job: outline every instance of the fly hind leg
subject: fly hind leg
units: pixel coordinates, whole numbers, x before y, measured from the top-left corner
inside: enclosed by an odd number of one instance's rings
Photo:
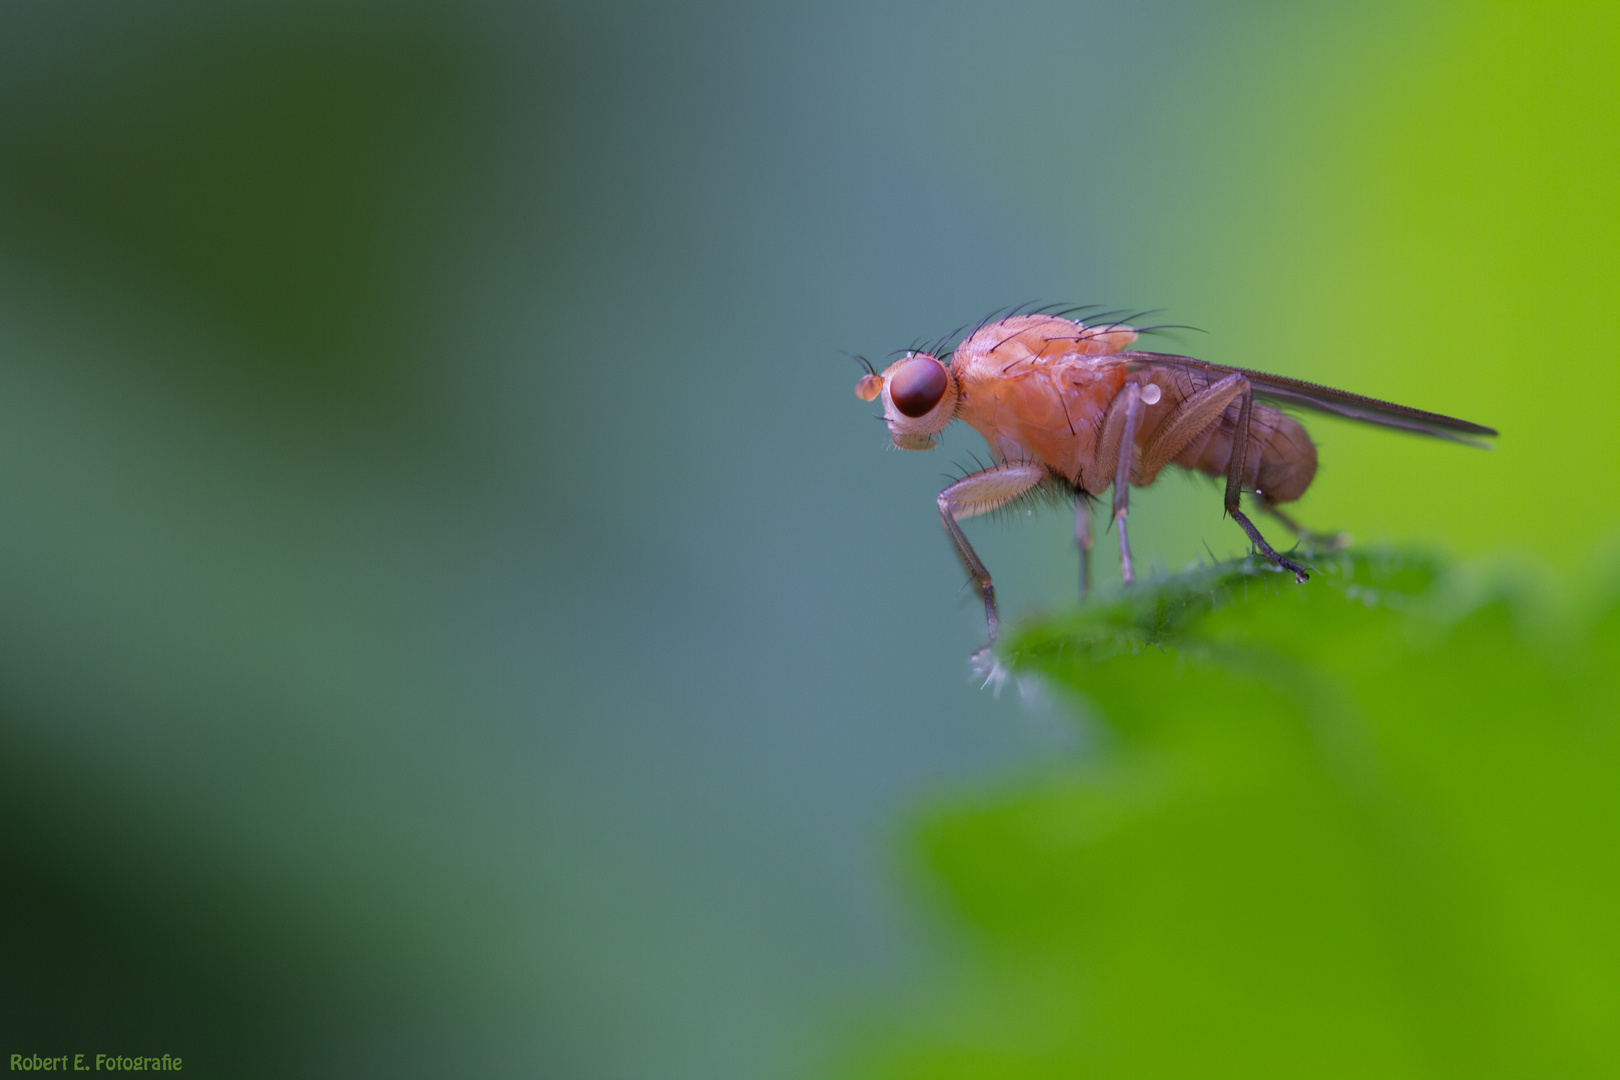
[[[1302,567],[1279,554],[1271,547],[1241,509],[1240,501],[1249,450],[1253,397],[1250,381],[1240,373],[1232,373],[1186,398],[1162,424],[1143,451],[1143,473],[1152,477],[1196,438],[1216,425],[1234,400],[1239,402],[1239,414],[1233,435],[1227,470],[1225,509],[1244,530],[1256,548],[1269,560],[1293,572],[1300,583],[1306,582],[1309,575]],[[1262,497],[1265,508],[1280,517],[1296,532],[1300,531],[1289,519],[1275,511],[1269,500]]]
[[[1303,567],[1279,554],[1269,545],[1249,518],[1242,512],[1240,504],[1243,480],[1250,440],[1250,429],[1253,401],[1252,388],[1247,379],[1242,379],[1239,415],[1233,436],[1231,453],[1228,466],[1224,505],[1227,513],[1233,517],[1264,557],[1294,574],[1297,582],[1302,584],[1309,580],[1309,574]]]
[[[1268,499],[1262,499],[1262,509],[1283,524],[1296,535],[1302,545],[1311,551],[1330,552],[1339,551],[1349,546],[1354,540],[1348,532],[1321,533],[1302,526],[1290,515],[1284,512]]]

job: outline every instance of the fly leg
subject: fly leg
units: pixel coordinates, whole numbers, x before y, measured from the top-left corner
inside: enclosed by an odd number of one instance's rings
[[[1343,531],[1332,533],[1320,533],[1300,525],[1289,515],[1285,513],[1267,500],[1263,505],[1263,509],[1282,523],[1299,538],[1301,542],[1309,548],[1328,552],[1337,551],[1349,546],[1352,541],[1350,534]]]
[[[1124,419],[1117,450],[1117,458],[1114,477],[1112,515],[1118,529],[1123,583],[1133,584],[1134,575],[1126,525],[1129,500],[1129,484],[1135,452],[1135,436],[1141,420],[1143,409],[1139,388],[1132,382],[1126,385],[1120,396],[1123,400]]]
[[[1090,499],[1083,495],[1077,497],[1075,505],[1075,538],[1079,554],[1079,593],[1082,601],[1088,597],[1091,584],[1091,553],[1093,542],[1090,515]]]
[[[1228,466],[1224,505],[1226,512],[1232,516],[1243,529],[1254,545],[1267,559],[1294,573],[1297,582],[1303,584],[1310,578],[1304,568],[1279,554],[1267,543],[1257,528],[1242,511],[1240,505],[1242,486],[1249,446],[1253,397],[1251,384],[1240,376],[1236,376],[1241,382],[1239,415],[1233,436],[1231,453]]]
[[[999,465],[965,477],[940,492],[936,499],[942,523],[965,570],[980,589],[984,603],[990,641],[996,640],[999,621],[993,586],[989,572],[972,548],[957,521],[996,509],[1046,480],[1049,474],[1044,466],[1031,462],[1019,462]]]
[[[1302,584],[1309,577],[1304,569],[1280,555],[1267,543],[1240,507],[1242,481],[1246,472],[1252,409],[1252,385],[1241,373],[1233,373],[1186,398],[1163,423],[1143,451],[1142,473],[1152,477],[1195,439],[1216,424],[1234,400],[1240,401],[1239,412],[1228,463],[1225,507],[1265,557],[1294,573]],[[1302,536],[1308,535],[1263,498],[1265,509]]]

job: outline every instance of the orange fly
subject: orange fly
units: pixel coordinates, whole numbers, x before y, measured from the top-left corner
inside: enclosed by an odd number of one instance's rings
[[[1276,406],[1293,406],[1477,446],[1498,432],[1482,425],[1284,377],[1174,355],[1130,350],[1139,330],[1104,318],[1089,325],[1055,314],[1030,313],[981,324],[950,353],[910,350],[881,373],[870,368],[856,385],[857,397],[881,401],[893,443],[902,449],[928,450],[950,421],[961,418],[987,441],[993,464],[946,487],[936,498],[941,520],[965,568],[982,592],[990,638],[995,639],[999,621],[991,577],[957,523],[1031,494],[1053,494],[1074,499],[1083,596],[1089,587],[1090,501],[1113,488],[1112,515],[1118,531],[1123,579],[1134,580],[1126,525],[1130,488],[1149,485],[1169,464],[1225,478],[1225,508],[1262,556],[1306,582],[1307,569],[1272,548],[1240,506],[1241,492],[1253,493],[1260,506],[1297,534],[1306,535],[1278,506],[1299,498],[1313,481],[1317,451],[1301,424]]]

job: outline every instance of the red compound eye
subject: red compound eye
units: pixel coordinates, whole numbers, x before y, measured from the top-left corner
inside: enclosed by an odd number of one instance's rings
[[[889,380],[890,397],[899,412],[908,417],[917,418],[926,414],[936,407],[944,395],[948,384],[948,376],[944,367],[932,357],[920,356],[903,365]]]

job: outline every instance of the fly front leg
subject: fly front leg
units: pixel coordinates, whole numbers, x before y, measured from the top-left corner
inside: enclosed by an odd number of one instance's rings
[[[1029,461],[999,465],[970,475],[940,491],[937,501],[942,523],[964,568],[979,588],[983,598],[990,641],[995,642],[999,625],[999,618],[990,574],[969,543],[957,521],[996,509],[1048,479],[1049,474],[1044,466]]]
[[[1250,427],[1253,401],[1252,386],[1247,379],[1241,379],[1241,402],[1228,467],[1224,508],[1243,529],[1254,545],[1266,558],[1280,566],[1293,572],[1297,582],[1302,584],[1309,580],[1309,574],[1304,568],[1279,554],[1267,543],[1257,528],[1241,510],[1240,501],[1250,439]]]

